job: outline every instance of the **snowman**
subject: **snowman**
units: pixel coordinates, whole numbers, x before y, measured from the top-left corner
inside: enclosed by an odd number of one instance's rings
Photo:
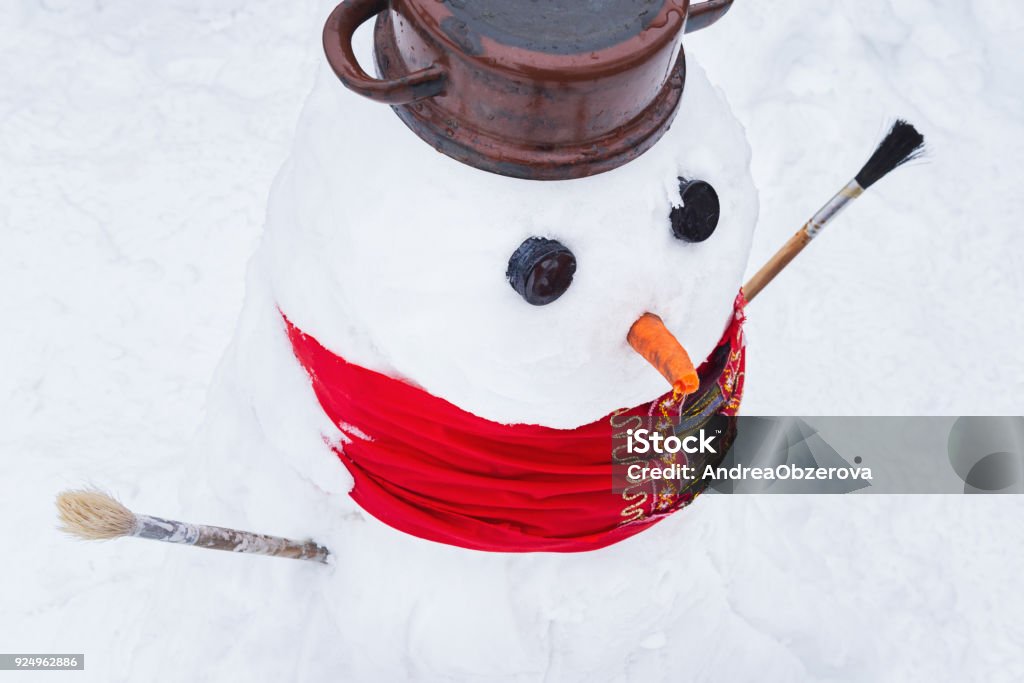
[[[501,3],[413,3],[381,13],[375,29],[375,58],[386,81],[366,76],[348,46],[355,26],[380,9],[377,2],[340,4],[326,24],[324,41],[331,68],[360,99],[326,79],[309,100],[292,160],[271,200],[265,247],[272,290],[293,347],[326,416],[342,434],[333,449],[355,478],[353,497],[365,511],[398,529],[434,541],[490,551],[592,550],[621,540],[691,500],[693,492],[631,489],[614,498],[606,491],[613,430],[631,423],[607,417],[624,408],[651,415],[704,417],[735,413],[742,393],[743,358],[741,282],[757,211],[745,143],[727,109],[697,68],[688,69],[678,39],[686,18],[675,3],[654,3],[610,2],[600,16],[589,6],[552,2],[528,9]],[[647,99],[636,95],[651,73],[658,76]],[[394,115],[375,101],[401,102]]]
[[[214,390],[199,449],[205,455],[187,506],[205,517],[300,534],[311,533],[334,553],[329,568],[201,554],[169,568],[164,595],[193,616],[189,659],[201,658],[227,679],[257,661],[269,680],[551,680],[676,680],[702,627],[692,621],[692,549],[684,534],[695,492],[644,487],[613,491],[611,469],[615,418],[636,415],[697,419],[734,415],[743,393],[742,283],[758,209],[744,131],[696,61],[680,47],[683,32],[712,23],[730,3],[622,0],[591,3],[411,2],[347,1],[330,18],[324,36],[331,68],[323,68],[301,116],[294,147],[271,192],[265,234],[249,270],[247,302]],[[212,568],[227,586],[216,613],[236,617],[206,620],[209,606],[183,592],[198,563]],[[354,33],[357,26],[380,12],[375,31]],[[213,635],[231,629],[231,646]],[[360,67],[375,62],[380,80]]]

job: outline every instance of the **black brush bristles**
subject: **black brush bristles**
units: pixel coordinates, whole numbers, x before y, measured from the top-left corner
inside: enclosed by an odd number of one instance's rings
[[[867,189],[893,170],[903,164],[921,156],[924,151],[924,138],[913,125],[899,118],[894,124],[874,153],[856,177],[856,181],[862,188]]]

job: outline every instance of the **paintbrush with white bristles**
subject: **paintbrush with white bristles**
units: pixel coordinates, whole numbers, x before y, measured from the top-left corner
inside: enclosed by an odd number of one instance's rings
[[[860,172],[804,225],[742,288],[748,302],[753,300],[821,231],[833,219],[855,199],[862,195],[865,191],[896,168],[922,155],[924,151],[924,138],[911,124],[903,120],[897,120]]]
[[[84,540],[106,540],[123,537],[136,537],[178,544],[235,552],[307,560],[326,563],[330,551],[311,540],[300,541],[225,528],[187,523],[134,513],[111,496],[96,490],[77,490],[59,493],[56,503],[63,531]]]

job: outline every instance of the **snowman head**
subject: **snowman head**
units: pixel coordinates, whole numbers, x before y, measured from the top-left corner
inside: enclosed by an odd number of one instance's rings
[[[494,421],[571,428],[652,399],[669,389],[664,379],[626,343],[629,329],[646,312],[657,314],[698,365],[710,354],[728,322],[746,263],[757,209],[745,136],[723,100],[691,60],[684,99],[673,126],[650,151],[619,168],[590,177],[563,181],[520,180],[481,171],[434,152],[385,108],[343,90],[329,73],[322,74],[302,116],[295,148],[272,193],[265,250],[278,305],[297,326],[346,360],[409,382],[472,413]]]

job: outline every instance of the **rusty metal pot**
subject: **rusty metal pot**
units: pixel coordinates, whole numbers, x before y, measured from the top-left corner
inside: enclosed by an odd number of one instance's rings
[[[324,48],[331,67],[346,87],[375,101],[393,105],[398,116],[425,141],[451,157],[487,171],[526,179],[567,179],[592,175],[620,166],[649,149],[669,127],[682,95],[685,79],[685,60],[678,36],[714,24],[730,7],[733,0],[709,0],[693,4],[685,0],[347,0],[331,13],[324,30]],[[375,60],[381,79],[370,78],[356,61],[351,42],[354,30],[375,15]]]

